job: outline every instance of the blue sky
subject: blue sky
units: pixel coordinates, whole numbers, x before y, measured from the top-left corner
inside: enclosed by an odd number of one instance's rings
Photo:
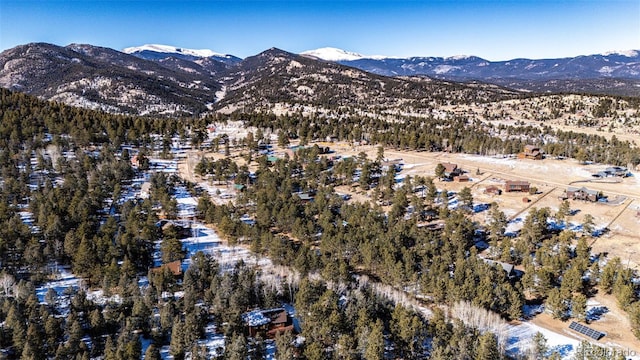
[[[128,1],[106,0],[0,0],[0,50],[31,42],[46,42],[62,45],[73,43],[86,43],[118,49],[150,43],[155,43],[198,49],[205,48],[242,57],[253,55],[274,46],[295,53],[330,45],[368,55],[409,56],[436,56],[475,55],[491,60],[506,60],[518,57],[533,58],[563,57],[617,50],[640,49],[640,0],[565,0],[561,1],[531,0],[489,0],[461,1],[443,0],[381,1],[347,0],[335,1],[299,0],[295,1],[195,0],[178,1],[168,0],[134,0]]]

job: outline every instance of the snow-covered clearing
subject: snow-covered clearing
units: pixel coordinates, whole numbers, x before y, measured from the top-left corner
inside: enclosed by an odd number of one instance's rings
[[[506,347],[506,352],[510,355],[514,355],[521,354],[531,348],[533,342],[533,338],[539,331],[547,340],[547,344],[550,354],[556,352],[564,359],[568,360],[572,358],[581,341],[567,335],[557,333],[543,328],[528,322],[524,322],[519,325],[509,325],[507,329],[508,337]]]

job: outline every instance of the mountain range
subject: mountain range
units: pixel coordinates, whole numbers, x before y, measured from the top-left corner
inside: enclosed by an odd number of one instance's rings
[[[633,50],[555,59],[514,59],[506,61],[490,61],[474,56],[432,57],[419,57],[399,58],[379,56],[367,56],[334,48],[324,48],[303,52],[303,55],[323,60],[335,62],[384,76],[426,76],[454,81],[468,81],[473,80],[486,82],[526,91],[543,92],[585,92],[636,96],[640,94],[640,51]]]
[[[163,45],[147,45],[125,49],[121,51],[85,44],[72,44],[64,47],[45,43],[31,43],[0,52],[0,86],[73,105],[119,113],[136,114],[166,114],[191,116],[211,111],[334,112],[346,109],[363,114],[389,114],[402,109],[407,113],[428,112],[439,104],[466,101],[485,101],[522,96],[522,92],[583,92],[640,96],[640,55],[638,51],[541,60],[516,59],[508,61],[492,62],[474,56],[393,58],[380,56],[366,56],[333,48],[326,48],[295,54],[273,48],[245,59],[208,50],[195,50]]]
[[[633,50],[555,59],[515,59],[504,61],[490,61],[476,56],[428,57],[414,57],[404,58],[381,56],[369,56],[335,48],[327,47],[303,52],[299,55],[327,61],[335,62],[384,76],[427,76],[457,81],[473,80],[504,83],[507,79],[528,81],[555,80],[569,80],[606,79],[611,78],[640,80],[640,51]],[[222,55],[209,50],[192,50],[160,45],[144,45],[140,47],[127,48],[122,51],[149,60],[153,60],[171,57],[179,57],[192,60],[210,57],[228,64],[234,64],[242,60],[232,55]]]

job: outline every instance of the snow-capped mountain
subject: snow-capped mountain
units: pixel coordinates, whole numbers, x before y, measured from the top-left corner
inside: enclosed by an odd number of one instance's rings
[[[542,92],[576,92],[640,96],[640,51],[631,51],[557,59],[530,60],[526,59],[493,62],[474,56],[397,58],[369,57],[333,48],[312,51],[299,55],[276,49],[271,49],[243,60],[230,56],[222,58],[216,56],[200,57],[212,52],[153,46],[126,50],[132,54],[86,44],[72,44],[65,47],[41,43],[33,43],[0,52],[0,86],[72,105],[130,114],[178,114],[195,115],[218,109],[234,111],[240,108],[270,111],[275,107],[299,110],[306,107],[331,111],[337,108],[384,111],[393,111],[408,104],[430,104],[432,97],[452,102],[468,99],[496,99],[517,96],[519,90]],[[330,61],[326,59],[353,59]]]
[[[617,55],[624,56],[632,58],[636,58],[640,55],[639,54],[638,50],[617,50],[619,51],[614,51],[606,52],[600,55],[606,56],[615,55]]]
[[[326,56],[324,59],[378,74],[388,76],[407,76],[424,75],[453,80],[478,80],[492,82],[517,79],[532,81],[570,79],[590,80],[604,78],[629,79],[640,80],[640,52],[636,50],[627,50],[565,58],[549,59],[516,59],[504,61],[491,61],[474,56],[462,55],[447,57],[417,57],[403,58],[356,56],[339,58]]]
[[[167,45],[155,44],[147,44],[141,46],[124,48],[122,52],[147,60],[163,60],[172,57],[185,60],[193,61],[205,59],[212,59],[229,65],[237,63],[242,59],[232,55],[218,53],[208,49],[189,49]]]
[[[323,60],[330,61],[350,61],[362,59],[368,57],[361,54],[344,50],[338,48],[330,47],[319,48],[319,49],[304,51],[300,55],[312,57]]]
[[[146,44],[141,46],[135,47],[130,47],[123,49],[123,53],[132,54],[137,52],[148,51],[163,53],[173,53],[187,55],[197,57],[206,57],[217,56],[222,57],[227,55],[217,53],[211,50],[207,49],[189,49],[171,46],[167,45],[153,44]]]
[[[395,58],[390,56],[374,55],[365,55],[337,48],[331,47],[325,47],[312,50],[304,51],[299,55],[310,57],[327,61],[339,62],[344,61],[353,61],[363,59],[374,59],[378,60],[387,59],[391,59]]]
[[[167,65],[157,61],[149,61],[111,49],[83,44],[72,44],[65,47],[42,43],[34,43],[15,47],[0,53],[0,86],[38,96],[43,99],[60,101],[69,105],[102,110],[117,113],[142,114],[197,114],[208,110],[206,105],[213,98],[212,94],[221,89],[220,81],[212,76],[211,72],[192,62]]]

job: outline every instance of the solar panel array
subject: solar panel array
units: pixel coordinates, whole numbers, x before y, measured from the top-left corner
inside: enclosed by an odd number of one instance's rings
[[[577,332],[592,338],[596,340],[598,340],[606,335],[606,334],[593,329],[578,323],[574,322],[572,322],[569,326],[569,328]]]

